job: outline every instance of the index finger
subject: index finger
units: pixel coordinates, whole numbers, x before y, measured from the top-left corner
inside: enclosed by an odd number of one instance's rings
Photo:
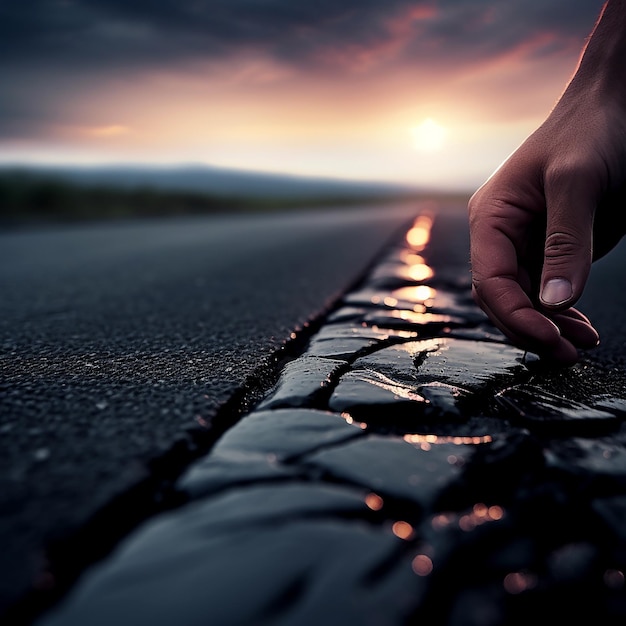
[[[501,204],[497,212],[488,204],[473,206],[470,222],[470,247],[473,293],[477,302],[498,328],[517,344],[532,349],[555,349],[561,340],[559,328],[551,321],[534,308],[532,302],[519,281],[520,270],[515,239],[517,233],[523,233],[528,229],[531,218],[529,214],[513,206]]]

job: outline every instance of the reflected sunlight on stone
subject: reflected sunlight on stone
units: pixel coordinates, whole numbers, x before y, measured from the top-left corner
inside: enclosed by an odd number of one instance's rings
[[[373,324],[370,326],[367,325],[365,326],[375,332],[386,333],[390,330],[393,330],[393,336],[403,339],[416,339],[419,337],[419,333],[416,331],[401,330],[381,328],[382,324]],[[384,339],[388,339],[389,335],[385,336],[383,335]]]
[[[493,442],[493,437],[489,435],[479,436],[442,436],[430,434],[407,434],[402,438],[408,443],[415,444],[421,447],[421,449],[427,449],[432,444],[447,444],[451,443],[457,445],[475,445]],[[428,447],[426,448],[422,447],[425,443]]]
[[[382,498],[378,495],[372,492],[367,495],[365,499],[365,503],[371,510],[375,511],[379,511],[383,508],[384,502]]]
[[[390,392],[399,398],[420,402],[424,402],[426,399],[411,389],[400,385],[395,381],[381,373],[369,370],[371,371],[364,371],[362,374],[365,380],[369,383],[379,388]]]
[[[408,271],[411,278],[416,281],[421,282],[419,281],[427,280],[433,277],[434,273],[432,269],[428,265],[424,264],[415,264],[410,266]]]
[[[406,300],[412,302],[425,304],[434,299],[437,293],[436,290],[426,285],[415,286],[401,287],[393,292],[393,296],[399,300]]]
[[[348,412],[341,412],[341,416],[348,424],[353,425],[358,427],[362,430],[366,430],[368,427],[367,423],[363,422],[356,421]]]
[[[412,227],[408,232],[406,236],[407,243],[417,252],[421,252],[427,245],[430,239],[430,234],[433,221],[431,217],[427,215],[420,215],[415,221]]]
[[[390,317],[394,317],[405,320],[412,321],[416,321],[420,319],[420,316],[414,311],[400,310],[396,310],[389,313]]]
[[[419,576],[428,576],[433,570],[433,563],[430,557],[424,554],[419,554],[412,560],[412,568],[415,574]]]
[[[408,266],[407,275],[413,280],[419,282],[430,279],[434,276],[434,271],[426,262],[424,257],[411,250],[404,250],[400,255],[400,260]]]
[[[501,520],[504,516],[504,510],[498,505],[488,506],[483,503],[476,503],[470,513],[462,515],[458,521],[459,528],[464,531],[471,531],[475,528],[487,522],[492,522]]]
[[[434,530],[441,530],[449,526],[457,520],[455,515],[451,513],[447,514],[442,512],[441,514],[435,515],[431,521],[431,524]]]
[[[413,536],[414,531],[412,525],[405,521],[396,521],[392,527],[392,531],[394,535],[401,539],[408,540]]]
[[[425,264],[425,260],[423,256],[416,254],[414,251],[406,249],[408,250],[403,250],[399,257],[402,262],[408,265],[418,265]]]
[[[503,584],[506,591],[511,594],[519,594],[536,586],[537,582],[536,576],[530,573],[524,572],[513,572],[506,575]]]

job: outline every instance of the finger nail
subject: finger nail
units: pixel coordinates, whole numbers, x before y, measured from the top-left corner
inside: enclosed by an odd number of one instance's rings
[[[541,301],[547,305],[559,305],[569,300],[572,295],[572,284],[566,279],[559,278],[549,280],[543,287],[541,294]]]

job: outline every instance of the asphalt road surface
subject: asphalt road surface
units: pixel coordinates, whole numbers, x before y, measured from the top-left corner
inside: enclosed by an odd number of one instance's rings
[[[288,339],[321,314],[361,276],[387,245],[404,230],[421,207],[410,204],[257,216],[213,217],[80,226],[0,234],[0,542],[0,612],[14,604],[33,584],[40,589],[66,584],[81,566],[105,553],[112,543],[142,518],[158,509],[160,495],[167,503],[166,485],[194,454],[194,446],[210,445],[211,436],[240,410],[238,391],[268,388]],[[625,368],[626,249],[623,245],[595,266],[580,307],[598,325],[603,341],[592,357],[603,363]],[[450,255],[467,255],[467,225],[463,207],[443,207],[457,216],[450,222]],[[46,576],[46,548],[68,567],[58,581]]]
[[[172,446],[189,451],[188,430],[201,430],[215,419],[218,409],[257,371],[271,370],[272,357],[292,335],[325,309],[359,277],[376,255],[417,213],[413,205],[226,217],[209,217],[67,227],[0,234],[0,545],[0,609],[9,606],[33,583],[46,587],[44,545],[65,541],[104,505],[160,471],[154,461],[169,450],[173,467]],[[121,505],[141,509],[141,493]],[[105,528],[112,535],[125,530]]]

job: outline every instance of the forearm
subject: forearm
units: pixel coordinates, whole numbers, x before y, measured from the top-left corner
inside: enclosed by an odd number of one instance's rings
[[[596,94],[601,97],[615,98],[626,108],[626,0],[607,0],[584,49],[577,69],[567,90],[578,92],[583,91],[590,95]]]

